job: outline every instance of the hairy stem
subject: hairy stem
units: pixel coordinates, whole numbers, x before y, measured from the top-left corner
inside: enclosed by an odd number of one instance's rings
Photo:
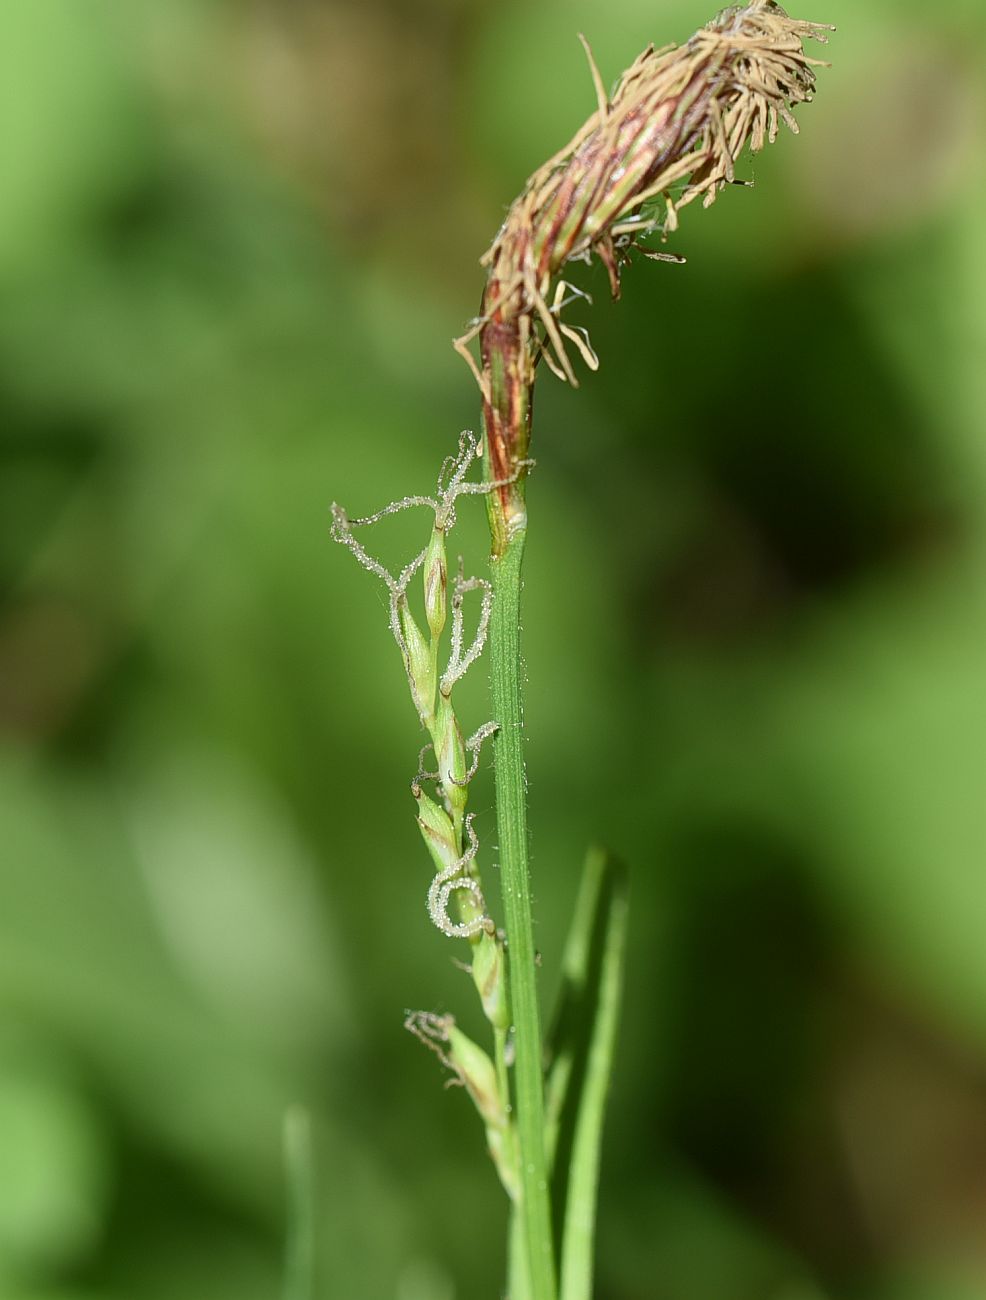
[[[515,1105],[520,1157],[521,1208],[531,1280],[531,1300],[555,1300],[555,1271],[544,1134],[542,1048],[528,864],[528,842],[525,777],[522,738],[523,717],[520,642],[520,594],[525,533],[519,530],[492,561],[494,596],[490,641],[493,714],[499,726],[494,743],[495,775],[500,864],[507,938],[509,984],[515,1037]]]

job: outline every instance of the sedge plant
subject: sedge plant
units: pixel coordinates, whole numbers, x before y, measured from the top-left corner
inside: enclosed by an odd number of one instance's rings
[[[434,494],[406,497],[365,518],[333,506],[333,534],[388,590],[390,629],[404,666],[413,705],[426,738],[411,787],[419,828],[433,868],[425,907],[440,934],[468,945],[468,969],[489,1028],[490,1051],[466,1037],[450,1015],[410,1012],[405,1023],[464,1087],[481,1118],[491,1159],[511,1205],[506,1294],[509,1300],[591,1300],[593,1237],[604,1108],[613,1059],[627,917],[625,873],[620,865],[598,849],[589,854],[563,960],[561,994],[547,1045],[541,1031],[529,874],[520,633],[521,574],[526,540],[533,390],[540,366],[577,387],[576,358],[593,370],[599,365],[585,329],[567,320],[566,308],[587,296],[563,277],[570,263],[600,258],[618,298],[622,271],[636,257],[681,262],[660,245],[677,229],[680,210],[699,198],[708,207],[736,177],[739,155],[776,139],[781,121],[797,132],[792,108],[813,98],[817,61],[805,53],[805,40],[825,41],[831,28],[791,18],[774,0],[756,0],[726,9],[684,44],[645,49],[609,94],[583,37],[598,106],[573,139],[531,176],[482,260],[487,278],[480,313],[455,345],[474,374],[482,398],[483,439],[466,432],[442,468]],[[467,800],[484,744],[492,744],[503,924],[494,919],[482,882],[479,840]],[[485,498],[491,537],[490,578],[449,572],[448,542],[458,510],[471,495]],[[386,569],[362,540],[382,517],[422,509],[429,518],[422,548],[398,573]],[[453,699],[455,687],[489,646],[492,715],[469,734],[460,724]]]

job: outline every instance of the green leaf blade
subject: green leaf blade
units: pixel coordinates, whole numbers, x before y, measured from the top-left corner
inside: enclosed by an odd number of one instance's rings
[[[547,1081],[546,1134],[558,1223],[562,1223],[559,1300],[591,1300],[595,1219],[605,1107],[613,1069],[625,955],[628,914],[627,873],[625,867],[600,848],[588,853],[563,960],[563,982],[551,1037],[552,1059]]]

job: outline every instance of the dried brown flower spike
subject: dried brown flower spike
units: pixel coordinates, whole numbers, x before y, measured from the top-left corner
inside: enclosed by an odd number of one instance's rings
[[[644,235],[674,231],[679,209],[701,196],[707,207],[734,177],[734,164],[747,143],[754,152],[776,139],[780,119],[797,132],[791,108],[814,97],[814,66],[827,66],[804,53],[804,39],[826,40],[830,27],[790,18],[774,0],[753,0],[749,5],[728,7],[684,45],[644,50],[608,98],[586,42],[599,107],[572,140],[530,178],[481,263],[489,269],[480,317],[456,345],[474,370],[483,394],[490,478],[506,482],[490,499],[495,553],[525,521],[522,478],[517,465],[527,456],[535,365],[542,358],[559,377],[577,383],[566,341],[574,344],[591,368],[597,364],[585,333],[561,322],[567,286],[556,278],[566,262],[598,254],[607,268],[614,297],[619,295],[620,267]],[[478,367],[468,345],[479,335],[481,363]],[[641,248],[646,256],[668,259],[668,255]]]

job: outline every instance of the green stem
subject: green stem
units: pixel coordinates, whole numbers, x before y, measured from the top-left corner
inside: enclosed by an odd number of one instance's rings
[[[494,1059],[498,1086],[504,1106],[508,1113],[510,1108],[510,1090],[507,1057],[507,1031],[494,1026]]]
[[[544,1135],[542,1044],[536,981],[535,954],[528,866],[528,841],[522,728],[523,724],[520,640],[520,593],[525,534],[519,530],[508,542],[502,554],[491,560],[494,599],[490,635],[493,716],[500,726],[493,742],[500,866],[507,937],[508,968],[515,1041],[515,1106],[520,1158],[521,1204],[531,1279],[531,1300],[556,1300],[555,1269]]]
[[[518,1204],[511,1204],[509,1217],[508,1236],[507,1300],[531,1300],[530,1273],[527,1264],[526,1243],[521,1208]]]
[[[284,1154],[287,1188],[287,1221],[284,1300],[312,1300],[314,1293],[315,1221],[311,1120],[307,1110],[293,1105],[285,1115],[283,1132]]]

